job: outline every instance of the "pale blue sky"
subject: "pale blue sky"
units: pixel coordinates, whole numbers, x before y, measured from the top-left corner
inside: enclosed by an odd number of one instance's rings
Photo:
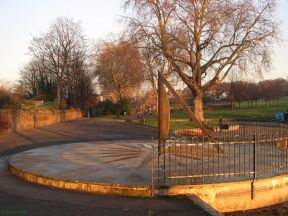
[[[0,80],[15,80],[19,78],[19,68],[29,60],[28,49],[29,43],[33,36],[47,31],[48,27],[57,17],[62,16],[71,17],[76,21],[81,21],[84,32],[88,39],[95,40],[104,39],[112,33],[120,32],[121,26],[118,22],[121,14],[121,0],[32,0],[0,0]],[[274,46],[273,66],[272,71],[265,75],[265,78],[272,78],[281,77],[288,78],[288,71],[287,67],[288,55],[288,0],[278,0],[278,6],[277,17],[283,21],[281,25],[283,44]]]

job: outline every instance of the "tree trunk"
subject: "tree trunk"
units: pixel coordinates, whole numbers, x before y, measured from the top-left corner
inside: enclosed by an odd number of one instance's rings
[[[194,102],[194,111],[195,115],[198,119],[200,121],[204,121],[203,105],[202,96],[200,95],[195,95]]]
[[[155,109],[155,113],[158,113],[158,91],[154,89],[153,93],[154,92],[153,102],[154,102],[153,106],[154,104],[156,111]]]
[[[117,100],[123,100],[121,99],[125,98],[124,90],[119,84],[118,94],[119,98],[118,96]]]
[[[277,98],[276,101],[276,105],[278,108],[279,104],[279,98]]]
[[[56,101],[57,105],[57,108],[60,109],[61,99],[61,81],[59,80],[57,80],[57,97]]]

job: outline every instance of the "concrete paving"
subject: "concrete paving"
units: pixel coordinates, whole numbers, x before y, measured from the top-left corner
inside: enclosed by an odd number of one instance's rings
[[[154,128],[144,127],[140,125],[122,122],[112,121],[101,121],[93,119],[79,119],[81,120],[69,121],[37,129],[32,129],[8,134],[4,135],[0,135],[0,156],[7,155],[13,153],[21,152],[25,150],[43,146],[58,145],[72,143],[96,141],[119,140],[151,140],[152,138],[157,136],[157,130]]]
[[[70,181],[81,181],[95,183],[99,183],[127,185],[131,186],[138,185],[151,185],[151,173],[152,145],[151,141],[98,141],[87,143],[75,143],[58,146],[42,147],[16,154],[10,159],[9,164],[15,168],[24,172],[38,175],[46,177],[50,177]]]
[[[9,174],[7,168],[8,161],[14,153],[20,152],[38,147],[57,145],[71,143],[75,143],[100,140],[125,140],[129,139],[136,140],[146,139],[156,135],[156,130],[138,125],[106,121],[102,122],[84,119],[76,121],[66,122],[40,129],[34,129],[6,135],[0,137],[0,175],[0,215],[27,215],[31,216],[62,215],[137,215],[174,215],[210,215],[188,199],[182,197],[162,198],[137,198],[90,194],[54,189],[29,183],[21,180]]]
[[[14,215],[44,216],[59,215],[111,215],[209,215],[199,207],[192,202],[183,197],[173,198],[159,198],[155,199],[145,198],[139,198],[123,197],[103,195],[91,194],[61,190],[53,188],[45,187],[23,181],[10,175],[7,170],[7,163],[10,157],[11,156],[8,156],[0,158],[0,180],[1,184],[0,189],[0,215],[9,215],[4,212],[14,212]],[[15,214],[18,210],[19,214]]]

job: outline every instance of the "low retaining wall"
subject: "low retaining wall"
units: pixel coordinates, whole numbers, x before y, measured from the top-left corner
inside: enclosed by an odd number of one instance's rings
[[[30,173],[15,167],[9,163],[9,169],[10,173],[23,179],[30,182],[57,188],[85,192],[126,196],[151,197],[155,195],[158,196],[166,196],[185,195],[189,197],[192,195],[197,197],[217,211],[220,212],[230,212],[248,210],[264,207],[277,204],[288,201],[288,175],[285,175],[262,179],[256,180],[255,185],[254,198],[252,199],[251,181],[247,181],[224,183],[212,184],[177,186],[173,186],[162,188],[154,188],[149,185],[137,185],[132,186],[126,185],[120,185],[91,182],[67,180],[51,177],[42,176],[37,174]]]
[[[82,118],[82,114],[80,110],[57,110],[53,111],[47,110],[41,110],[34,112],[25,111],[19,110],[20,111],[4,110],[0,110],[0,135],[14,131],[19,131],[27,129],[36,128],[45,126],[50,125],[64,121],[72,120]]]
[[[232,182],[228,183],[210,184],[198,185],[176,186],[171,186],[167,188],[163,189],[158,189],[157,194],[164,195],[186,195],[191,194],[195,195],[218,211],[221,212],[229,212],[247,210],[259,208],[272,205],[277,204],[288,201],[288,175],[282,175],[269,178],[261,179],[256,180],[254,184],[254,198],[252,199],[251,181]]]
[[[68,180],[52,177],[48,177],[35,174],[27,172],[12,166],[11,164],[8,164],[10,173],[20,178],[30,182],[51,187],[69,190],[76,191],[94,193],[106,194],[123,196],[142,197],[152,197],[151,190],[151,186],[146,185],[146,186],[137,185],[133,186],[127,185],[121,185],[100,183],[83,181],[78,181]]]

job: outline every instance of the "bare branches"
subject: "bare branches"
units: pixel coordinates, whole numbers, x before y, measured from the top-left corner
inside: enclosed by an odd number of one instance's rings
[[[230,73],[248,68],[263,69],[269,65],[269,54],[271,51],[271,41],[277,38],[278,27],[277,22],[273,19],[273,15],[275,7],[275,0],[254,1],[248,0],[238,0],[234,1],[220,0],[205,0],[201,1],[191,0],[128,0],[126,6],[132,7],[136,13],[133,16],[130,23],[130,28],[142,39],[152,42],[173,67],[175,72],[191,90],[196,95],[202,95],[204,91],[211,87],[217,82],[221,81]]]
[[[116,99],[122,99],[128,96],[142,83],[144,78],[142,64],[140,60],[140,56],[138,51],[136,47],[131,43],[127,41],[119,41],[115,42],[104,42],[100,47],[100,51],[95,57],[96,64],[95,67],[95,73],[98,78],[98,81],[103,90],[107,93],[112,93],[112,97]]]
[[[73,21],[72,19],[60,17],[51,25],[47,33],[34,37],[29,48],[32,55],[32,61],[23,70],[23,79],[28,76],[33,74],[33,71],[37,72],[37,77],[43,82],[42,85],[46,85],[51,87],[51,82],[56,83],[57,103],[58,108],[65,108],[65,105],[61,106],[62,105],[65,97],[70,104],[75,102],[76,95],[74,87],[76,86],[78,81],[88,75],[87,64],[87,59],[86,40],[83,35],[81,27],[79,23]]]

